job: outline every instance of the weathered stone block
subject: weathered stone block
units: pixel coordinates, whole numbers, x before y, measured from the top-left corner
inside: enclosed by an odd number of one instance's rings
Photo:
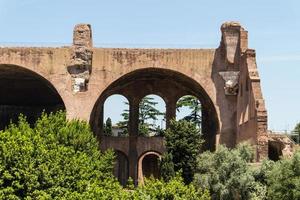
[[[90,25],[86,24],[80,24],[75,26],[73,34],[73,43],[71,57],[69,66],[67,68],[72,78],[72,89],[74,93],[87,91],[87,86],[92,68],[92,59],[93,53],[91,47],[92,49],[92,38],[91,29]]]

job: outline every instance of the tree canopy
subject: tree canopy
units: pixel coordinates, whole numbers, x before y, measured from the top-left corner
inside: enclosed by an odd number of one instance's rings
[[[254,169],[249,166],[248,162],[250,162],[253,157],[253,151],[251,146],[246,144],[241,144],[235,149],[231,150],[223,146],[219,146],[215,152],[205,152],[200,155],[197,160],[197,166],[193,184],[197,187],[210,189],[209,190],[212,195],[212,199],[229,200],[237,200],[241,199],[245,200],[254,199],[260,200],[265,198],[266,193],[266,189],[265,185],[255,179],[254,173]]]
[[[162,116],[166,114],[165,113],[160,111],[156,108],[156,105],[159,103],[155,101],[153,97],[149,96],[145,96],[141,101],[139,105],[139,133],[140,135],[149,136],[149,135],[151,132],[157,134],[161,133],[160,128],[162,127],[159,127],[154,123],[157,119],[158,121],[158,116]]]
[[[165,159],[170,160],[170,156],[171,156],[174,167],[175,172],[182,171],[182,175],[186,184],[190,183],[193,179],[194,174],[196,166],[196,159],[199,154],[200,153],[203,141],[201,137],[200,131],[194,123],[183,120],[178,121],[172,120],[169,127],[165,132],[166,147],[169,158],[162,158]],[[170,166],[171,164],[167,164]],[[170,168],[172,167],[167,167]],[[168,173],[170,172],[165,172]]]
[[[201,128],[201,119],[202,121],[201,112],[201,104],[200,100],[196,97],[191,95],[187,95],[182,97],[177,101],[176,108],[179,113],[180,109],[181,108],[185,107],[189,108],[190,112],[190,113],[186,115],[183,119],[194,123],[200,128]]]
[[[65,113],[61,112],[54,114],[43,114],[32,129],[24,117],[20,117],[18,124],[12,124],[5,130],[0,132],[0,199],[88,199],[95,198],[99,195],[104,199],[111,199],[111,197],[116,197],[123,198],[123,193],[117,192],[122,190],[121,186],[116,182],[112,175],[112,171],[114,156],[112,150],[102,154],[98,148],[98,144],[87,123],[77,120],[67,121]]]

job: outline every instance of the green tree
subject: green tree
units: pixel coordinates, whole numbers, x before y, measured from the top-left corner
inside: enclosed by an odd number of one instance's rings
[[[157,109],[155,107],[158,103],[159,102],[155,102],[153,97],[145,96],[141,101],[139,105],[139,134],[143,135],[148,136],[150,132],[152,132],[159,133],[160,131],[159,127],[157,127],[155,123],[151,123],[150,121],[152,120],[153,121],[158,120],[158,116],[165,115],[165,113],[161,112]]]
[[[161,165],[160,169],[161,173],[160,173],[163,180],[167,182],[171,180],[174,176],[175,178],[175,172],[174,167],[173,158],[172,154],[168,153],[164,153],[162,157]]]
[[[182,170],[182,175],[186,184],[190,183],[193,179],[194,174],[196,166],[196,159],[201,150],[202,145],[203,141],[201,137],[200,131],[194,123],[183,120],[177,121],[171,120],[169,128],[165,132],[165,136],[167,152],[172,155],[173,159],[174,167],[175,172]]]
[[[204,188],[208,189],[212,195],[212,199],[229,200],[237,200],[244,199],[242,200],[255,199],[260,200],[265,199],[266,193],[266,186],[259,181],[257,181],[254,174],[255,169],[249,166],[248,162],[252,161],[253,155],[253,150],[251,146],[246,144],[240,144],[237,148],[231,150],[223,146],[219,146],[215,152],[211,152],[207,151],[200,155],[197,160],[197,166],[193,184],[198,188]]]
[[[187,95],[185,96],[184,96],[177,101],[176,108],[178,112],[180,112],[180,108],[184,107],[188,107],[191,111],[188,115],[183,118],[184,120],[189,121],[194,123],[199,127],[201,127],[201,103],[197,97],[191,95]]]
[[[112,136],[112,123],[111,118],[108,117],[105,124],[104,125],[104,134],[107,136]]]
[[[139,126],[138,131],[140,135],[149,136],[149,132],[154,132],[160,135],[162,131],[160,127],[157,127],[155,123],[151,123],[148,121],[153,121],[158,120],[158,116],[165,115],[165,113],[161,112],[157,109],[155,107],[158,103],[159,102],[155,102],[153,97],[145,96],[141,101],[139,105]],[[129,109],[125,109],[121,115],[123,118],[123,120],[117,123],[117,126],[123,129],[124,129],[124,134],[128,134],[129,113]],[[129,103],[124,101],[125,105],[129,105]]]
[[[299,144],[300,142],[300,123],[297,123],[293,131],[292,139],[297,143]]]
[[[43,114],[32,129],[24,117],[20,117],[18,124],[10,124],[6,130],[0,132],[0,199],[126,199],[128,194],[124,192],[122,188],[112,175],[114,156],[112,151],[101,153],[98,148],[99,146],[97,141],[86,122],[76,120],[68,121],[66,119],[65,113],[59,112],[56,114]]]
[[[124,109],[122,113],[121,114],[121,115],[123,119],[124,120],[120,121],[116,124],[119,128],[123,130],[122,133],[123,131],[122,135],[124,136],[128,136],[128,132],[129,116],[129,109]],[[125,107],[129,107],[129,103],[127,101],[123,103],[127,106]]]
[[[299,123],[295,126],[294,131],[294,132],[300,135],[300,123]]]

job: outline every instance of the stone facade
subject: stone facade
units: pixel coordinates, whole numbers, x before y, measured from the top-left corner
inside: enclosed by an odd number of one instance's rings
[[[16,107],[25,106],[46,107],[50,110],[65,107],[69,119],[77,118],[89,121],[94,132],[100,140],[102,149],[113,148],[121,153],[128,161],[128,175],[138,181],[138,176],[142,176],[141,160],[151,152],[161,155],[165,149],[163,138],[157,137],[145,138],[138,135],[138,108],[140,100],[148,94],[156,94],[162,97],[166,103],[166,111],[167,127],[169,120],[176,116],[176,101],[184,95],[195,95],[202,103],[202,129],[204,136],[206,149],[213,150],[220,144],[224,144],[231,148],[243,141],[247,141],[256,146],[258,161],[268,156],[267,112],[262,94],[255,56],[255,51],[248,48],[248,38],[247,33],[238,22],[228,22],[221,26],[222,37],[219,48],[213,49],[137,49],[115,48],[94,48],[92,42],[92,33],[90,25],[80,24],[75,27],[73,45],[69,47],[53,48],[0,48],[0,100],[1,110],[0,117],[4,118],[10,116],[2,111],[7,105]],[[130,112],[129,137],[108,137],[102,135],[103,115],[103,105],[106,98],[114,94],[122,94],[127,98],[130,106]]]

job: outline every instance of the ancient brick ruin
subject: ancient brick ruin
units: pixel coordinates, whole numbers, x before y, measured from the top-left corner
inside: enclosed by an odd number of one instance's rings
[[[248,141],[256,147],[256,158],[258,162],[268,156],[268,149],[267,114],[261,89],[254,50],[248,48],[248,33],[239,23],[229,22],[221,26],[222,37],[219,47],[215,49],[137,49],[115,48],[94,48],[92,41],[92,33],[90,25],[84,24],[76,25],[74,31],[73,45],[68,47],[52,48],[39,48],[35,47],[25,48],[14,47],[0,48],[0,129],[4,128],[12,117],[14,121],[19,113],[25,113],[29,118],[30,122],[34,122],[44,108],[49,112],[65,108],[68,118],[78,118],[89,121],[94,132],[101,142],[101,149],[113,148],[117,152],[118,166],[115,172],[121,181],[131,176],[135,180],[142,180],[144,169],[150,166],[142,164],[154,162],[165,151],[163,137],[143,137],[138,135],[138,114],[140,99],[149,94],[156,94],[163,98],[166,103],[166,113],[167,127],[169,120],[176,116],[176,101],[184,95],[195,95],[202,103],[202,129],[206,149],[213,150],[220,144],[224,144],[231,148],[243,141]],[[111,137],[103,135],[103,104],[106,98],[114,94],[122,94],[128,99],[130,107],[129,128],[129,137]]]

